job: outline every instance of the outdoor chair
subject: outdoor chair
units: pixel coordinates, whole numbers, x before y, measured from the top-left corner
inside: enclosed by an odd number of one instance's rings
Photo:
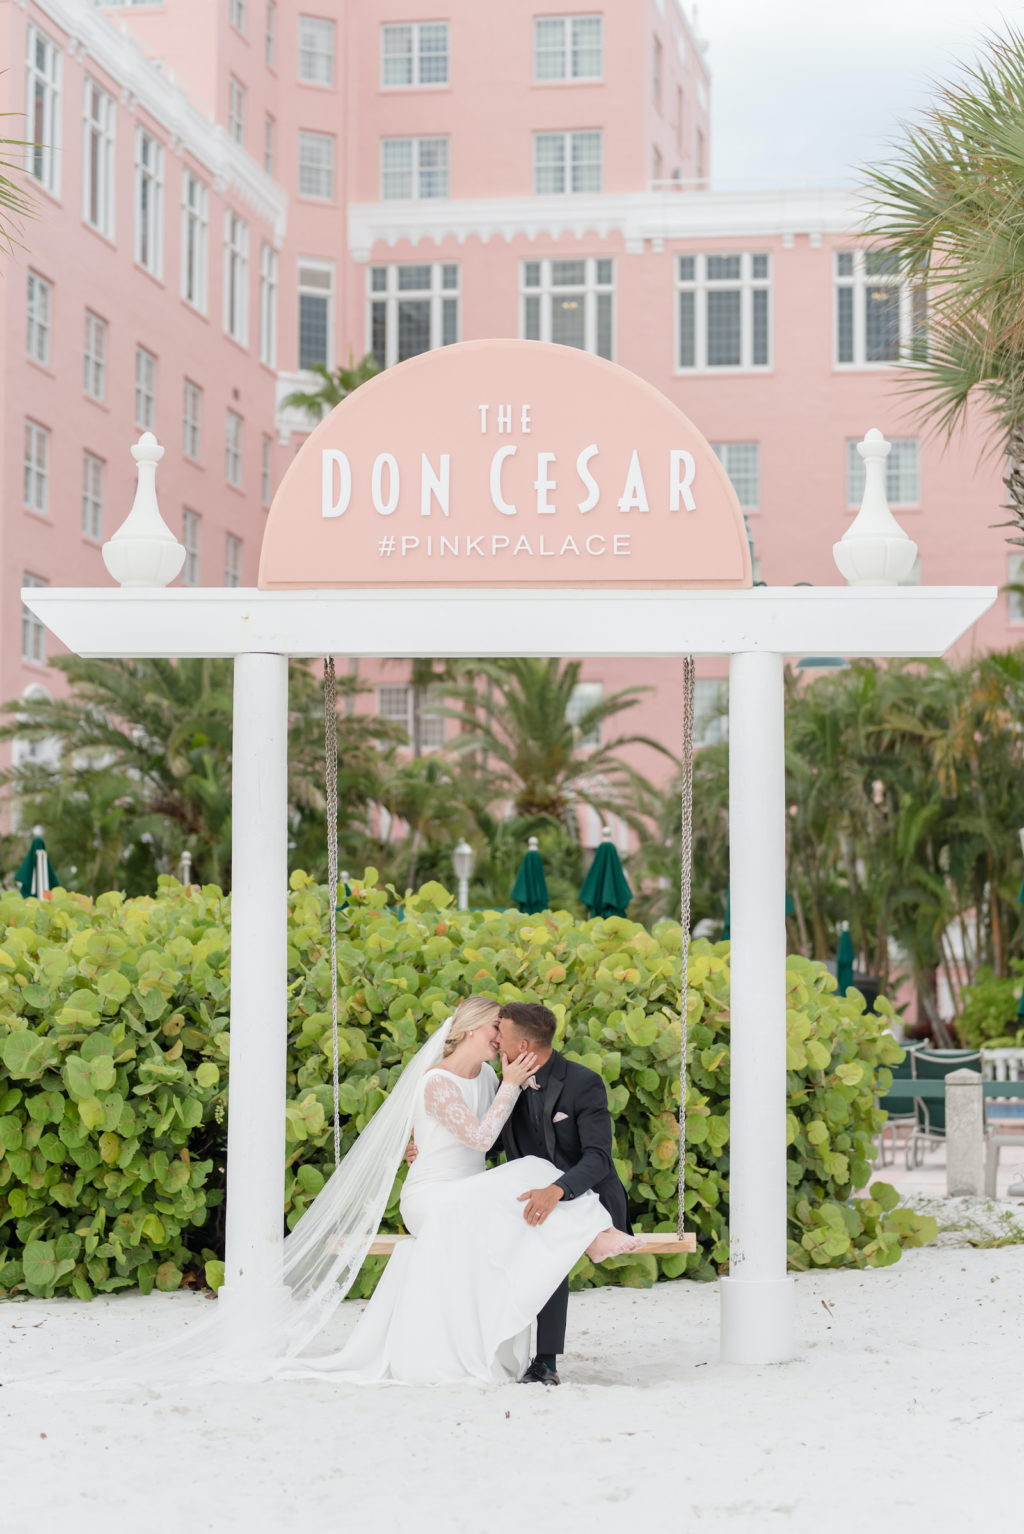
[[[887,1164],[886,1147],[886,1135],[891,1136],[891,1156],[887,1159],[895,1165],[897,1130],[910,1132],[916,1124],[916,1118],[913,1101],[904,1108],[896,1111],[888,1110],[888,1117],[878,1134],[879,1164],[882,1168]],[[919,1046],[905,1046],[904,1060],[890,1069],[894,1081],[898,1079],[914,1079],[914,1057]]]
[[[922,1163],[925,1147],[931,1148],[946,1138],[946,1106],[944,1098],[930,1099],[914,1098],[914,1124],[907,1139],[906,1150],[906,1165],[908,1170]],[[951,1049],[934,1050],[921,1048],[915,1051],[913,1076],[919,1080],[940,1080],[960,1069],[972,1069],[981,1072],[982,1059],[980,1050]]]

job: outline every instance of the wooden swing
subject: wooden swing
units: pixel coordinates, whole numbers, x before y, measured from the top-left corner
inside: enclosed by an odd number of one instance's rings
[[[680,1068],[678,1218],[677,1233],[636,1231],[646,1239],[639,1255],[677,1255],[696,1251],[696,1235],[684,1230],[684,1159],[687,1063],[687,978],[691,903],[694,696],[695,665],[692,655],[683,659],[683,735],[682,746],[680,891],[681,947]],[[341,1159],[340,1136],[337,953],[338,835],[337,787],[337,746],[336,675],[333,657],[324,658],[325,786],[328,851],[328,901],[330,932],[333,1118],[334,1155],[336,1168]],[[390,1256],[398,1243],[415,1239],[405,1234],[377,1234],[369,1249],[369,1255]]]

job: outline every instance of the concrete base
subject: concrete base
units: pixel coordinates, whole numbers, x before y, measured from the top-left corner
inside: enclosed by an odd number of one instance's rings
[[[724,1278],[720,1280],[720,1354],[722,1362],[750,1365],[788,1362],[795,1356],[795,1287],[791,1277],[778,1280],[755,1280]]]

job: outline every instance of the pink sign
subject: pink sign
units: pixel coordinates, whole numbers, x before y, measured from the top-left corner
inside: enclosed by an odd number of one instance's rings
[[[262,546],[260,588],[485,586],[748,587],[752,580],[747,538],[736,494],[719,460],[691,421],[653,387],[621,367],[567,346],[511,340],[460,343],[419,356],[378,375],[337,406],[312,433],[291,463],[270,508]]]

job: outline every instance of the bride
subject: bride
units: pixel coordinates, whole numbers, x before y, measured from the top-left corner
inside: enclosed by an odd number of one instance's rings
[[[474,995],[462,1001],[451,1018],[408,1068],[415,1080],[407,1115],[419,1151],[402,1191],[399,1209],[413,1240],[399,1244],[350,1340],[340,1353],[316,1358],[314,1371],[340,1381],[421,1384],[519,1379],[528,1363],[531,1320],[584,1251],[595,1261],[636,1249],[642,1241],[617,1230],[594,1192],[557,1205],[542,1225],[526,1224],[520,1195],[561,1175],[552,1163],[530,1156],[487,1171],[483,1162],[537,1064],[533,1053],[504,1063],[501,1086],[489,1062],[498,1053],[498,1002]],[[297,1372],[304,1372],[301,1359],[294,1358]],[[301,1221],[289,1241],[301,1234]]]

